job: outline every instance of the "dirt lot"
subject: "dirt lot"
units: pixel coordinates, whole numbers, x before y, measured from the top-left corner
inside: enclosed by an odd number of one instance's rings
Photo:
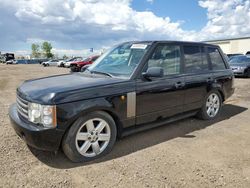
[[[117,142],[112,152],[107,156],[100,160],[85,164],[78,164],[72,163],[60,152],[56,155],[53,153],[30,150],[21,139],[17,137],[9,122],[8,113],[8,109],[11,103],[15,102],[15,89],[23,80],[57,74],[67,73],[68,69],[52,67],[46,68],[36,65],[4,65],[0,64],[0,187],[250,187],[250,85],[250,79],[236,79],[236,92],[233,97],[229,99],[223,107],[221,116],[216,120],[211,122],[198,120],[194,118],[190,118],[164,126],[127,137]]]

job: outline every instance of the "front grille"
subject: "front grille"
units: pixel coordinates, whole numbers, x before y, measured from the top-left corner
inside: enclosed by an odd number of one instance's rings
[[[20,115],[25,118],[28,119],[28,101],[27,101],[23,99],[19,96],[17,95],[16,101],[17,103],[17,108],[19,115]]]

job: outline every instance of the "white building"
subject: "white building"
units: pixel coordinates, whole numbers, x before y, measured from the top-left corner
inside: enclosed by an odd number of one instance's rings
[[[204,41],[210,44],[214,44],[219,45],[225,54],[246,54],[246,52],[250,51],[250,37],[241,37],[243,38],[238,38],[226,39],[218,40]]]

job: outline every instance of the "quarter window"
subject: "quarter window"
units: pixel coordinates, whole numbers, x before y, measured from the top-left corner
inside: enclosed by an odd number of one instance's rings
[[[190,73],[203,72],[209,69],[205,51],[204,48],[205,47],[193,46],[183,46],[184,53],[185,65],[185,72]]]
[[[213,70],[222,70],[226,68],[225,65],[225,64],[217,48],[214,48],[208,47],[208,53],[212,64]]]
[[[180,48],[179,46],[171,45],[159,45],[155,50],[154,52],[148,61],[148,68],[153,67],[159,67],[163,68],[164,72],[164,75],[168,75],[179,74],[180,72],[180,64],[181,60],[180,55]]]

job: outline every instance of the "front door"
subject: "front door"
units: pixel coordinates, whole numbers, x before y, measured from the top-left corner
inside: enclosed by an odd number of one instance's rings
[[[145,66],[143,72],[146,72],[148,68],[153,67],[159,67],[163,68],[164,72],[164,76],[160,78],[151,78],[150,80],[142,79],[138,79],[136,83],[136,123],[137,125],[151,122],[172,116],[182,112],[183,111],[184,95],[184,78],[181,73],[181,61],[182,63],[180,45],[167,44],[158,44],[153,53],[152,53]]]

